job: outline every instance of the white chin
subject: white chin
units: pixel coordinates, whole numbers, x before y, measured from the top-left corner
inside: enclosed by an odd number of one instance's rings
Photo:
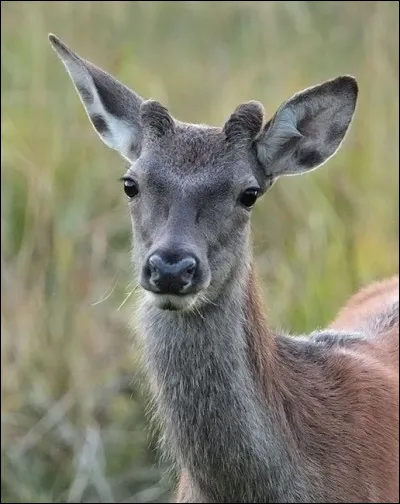
[[[194,304],[197,298],[197,295],[190,295],[181,296],[166,294],[156,294],[145,290],[146,301],[161,309],[174,311],[179,310],[183,310],[191,308]]]

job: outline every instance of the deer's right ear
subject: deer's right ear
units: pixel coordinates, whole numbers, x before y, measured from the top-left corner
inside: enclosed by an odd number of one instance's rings
[[[130,161],[135,160],[140,154],[142,139],[142,132],[139,113],[141,105],[144,100],[137,94],[107,73],[79,56],[70,49],[53,34],[49,34],[49,39],[53,48],[63,63],[72,81],[90,120],[94,128],[100,137],[107,146],[118,151],[124,157]]]

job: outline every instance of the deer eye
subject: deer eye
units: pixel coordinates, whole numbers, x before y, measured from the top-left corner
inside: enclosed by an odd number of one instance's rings
[[[242,192],[239,199],[240,203],[247,208],[251,208],[255,203],[258,197],[260,192],[260,188],[249,188]]]
[[[130,198],[132,198],[137,195],[139,191],[138,187],[136,183],[133,179],[127,177],[122,179],[124,183],[124,191],[126,195]]]

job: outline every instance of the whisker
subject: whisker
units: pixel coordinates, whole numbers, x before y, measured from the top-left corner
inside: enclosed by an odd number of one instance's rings
[[[127,295],[117,309],[118,312],[122,307],[135,291],[139,288],[139,284],[135,286]]]
[[[115,290],[118,283],[118,277],[115,281],[113,286],[108,294],[101,298],[97,301],[93,303],[91,303],[91,306],[95,306],[105,301],[112,295]],[[117,277],[119,276],[117,275],[116,275]]]
[[[211,301],[207,295],[208,294],[202,293],[199,294],[200,299],[206,303],[212,304],[214,306],[218,306],[216,302]]]

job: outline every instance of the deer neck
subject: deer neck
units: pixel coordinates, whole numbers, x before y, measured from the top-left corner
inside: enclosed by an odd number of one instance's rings
[[[292,471],[285,444],[273,419],[275,415],[265,406],[264,371],[267,366],[274,366],[274,339],[264,325],[252,266],[243,268],[243,276],[233,280],[215,304],[209,304],[192,313],[163,311],[143,303],[140,313],[140,321],[144,342],[147,366],[158,409],[158,415],[164,425],[166,443],[179,466],[186,469],[209,502],[227,499],[231,502],[265,502],[265,497],[271,502],[291,498],[291,488],[295,493],[296,469]]]

